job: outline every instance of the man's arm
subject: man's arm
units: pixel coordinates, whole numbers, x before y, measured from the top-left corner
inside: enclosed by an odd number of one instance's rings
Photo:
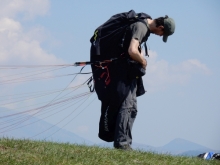
[[[138,62],[142,65],[144,69],[146,69],[147,63],[147,61],[145,59],[140,53],[138,49],[139,45],[139,41],[133,38],[132,39],[129,46],[128,51],[129,54],[132,59]]]

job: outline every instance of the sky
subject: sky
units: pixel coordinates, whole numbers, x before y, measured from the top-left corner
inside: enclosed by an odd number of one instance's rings
[[[146,94],[138,98],[138,114],[133,129],[133,141],[135,142],[158,147],[166,144],[176,138],[182,138],[203,145],[212,149],[220,150],[220,122],[219,118],[220,114],[220,86],[220,69],[219,65],[220,57],[220,35],[219,31],[220,23],[220,2],[216,0],[193,0],[178,1],[168,0],[164,1],[154,0],[156,1],[144,0],[135,1],[127,0],[114,0],[110,1],[96,0],[89,1],[83,0],[78,1],[74,0],[70,1],[46,0],[6,0],[0,3],[0,66],[11,65],[48,65],[71,64],[80,61],[89,61],[90,45],[89,41],[95,29],[116,13],[125,12],[132,9],[137,12],[144,12],[148,14],[153,18],[167,15],[175,20],[176,26],[175,33],[169,37],[167,43],[162,42],[162,37],[151,34],[147,41],[150,57],[146,58],[148,63],[146,74],[143,78]],[[63,128],[96,143],[104,142],[98,138],[98,126],[100,114],[100,102],[93,93],[91,99],[96,98],[89,106],[89,107],[67,124]],[[33,89],[41,91],[51,88],[65,88],[72,79],[72,77],[68,78],[61,78],[49,82],[40,82],[36,81],[27,83],[18,82],[7,87],[6,84],[0,86],[1,93],[1,97],[9,93],[14,95],[20,92],[31,92]],[[4,81],[5,77],[13,72],[16,73],[16,70],[2,70],[0,74],[0,81]],[[78,76],[72,83],[76,85],[85,81],[88,77],[87,75]],[[61,116],[53,116],[44,120],[54,124],[61,120]],[[13,104],[6,106],[0,105],[2,107],[16,110],[18,105]],[[74,73],[79,71],[78,67],[73,67],[68,70],[68,73]],[[91,71],[89,65],[84,71]],[[37,100],[32,101],[24,104],[31,104]],[[88,87],[83,89],[88,92]],[[48,72],[47,76],[51,76]],[[49,100],[54,98],[46,98]]]

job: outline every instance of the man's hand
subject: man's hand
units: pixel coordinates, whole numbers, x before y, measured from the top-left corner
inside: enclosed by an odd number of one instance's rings
[[[146,70],[147,64],[147,60],[145,58],[143,65],[142,63],[142,67]]]
[[[129,54],[132,59],[138,62],[142,65],[144,69],[146,69],[147,63],[146,59],[145,59],[141,53],[140,53],[138,49],[139,45],[139,41],[138,40],[133,38],[130,43],[128,51]]]

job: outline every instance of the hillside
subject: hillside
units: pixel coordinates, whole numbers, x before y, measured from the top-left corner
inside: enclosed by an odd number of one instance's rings
[[[156,154],[151,152],[135,151],[124,151],[113,149],[106,148],[102,148],[95,146],[76,145],[72,145],[67,143],[59,143],[38,141],[20,140],[12,140],[2,138],[4,139],[0,139],[0,155],[1,165],[15,165],[13,164],[20,165],[29,164],[33,165],[40,164],[49,164],[53,165],[57,164],[62,165],[74,164],[87,165],[95,165],[99,164],[110,165],[114,164],[117,165],[130,165],[139,164],[143,165],[148,164],[161,164],[165,165],[172,164],[179,164],[189,165],[193,164],[204,165],[215,165],[219,164],[219,160],[204,160],[200,158],[194,157],[173,156],[164,154]]]
[[[220,153],[220,151],[218,150],[214,150],[190,141],[184,139],[178,138],[176,138],[165,145],[160,147],[156,147],[144,144],[136,143],[135,141],[132,145],[132,148],[136,150],[141,150],[147,152],[152,152],[159,153],[163,154],[163,153],[167,154],[168,152],[170,155],[177,156],[175,155],[183,156],[187,156],[194,157],[202,153],[209,152]],[[99,146],[105,147],[112,148],[113,144],[114,143],[101,143]]]

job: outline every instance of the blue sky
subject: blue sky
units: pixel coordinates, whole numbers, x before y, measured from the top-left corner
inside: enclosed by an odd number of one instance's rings
[[[7,0],[0,4],[0,65],[32,65],[69,64],[79,61],[89,61],[90,44],[89,40],[97,26],[101,24],[114,14],[131,10],[132,9],[138,12],[144,12],[150,15],[154,18],[167,15],[173,18],[176,23],[176,32],[169,38],[167,43],[163,43],[162,38],[152,34],[148,40],[149,55],[147,73],[144,77],[144,82],[147,93],[138,99],[138,115],[134,124],[133,133],[133,138],[135,142],[142,143],[154,146],[161,146],[176,138],[182,138],[203,145],[212,149],[216,149],[220,150],[220,122],[219,118],[220,112],[220,103],[219,98],[220,86],[220,69],[219,65],[220,57],[220,35],[219,31],[220,23],[220,2],[215,0],[173,1],[174,0],[161,1],[157,0],[153,1],[144,0],[134,1],[129,0],[125,1],[120,0],[104,1],[98,0],[88,1],[84,0],[78,1],[74,0],[70,1],[46,0]],[[87,110],[84,111],[64,128],[92,141],[98,143],[102,141],[97,138],[100,109],[100,102],[96,99]],[[65,88],[70,80],[65,78],[49,82],[53,85],[46,86],[43,82],[34,82],[27,84],[18,83],[7,88],[0,86],[2,92],[1,97],[6,93],[15,94],[22,91],[30,91],[34,88],[37,90],[43,90],[52,86],[58,88]],[[51,123],[55,123],[62,118],[56,116],[45,120]],[[86,77],[80,76],[73,82],[76,84],[85,81]],[[6,71],[0,73],[1,82],[4,76],[10,73]],[[16,109],[18,105],[12,105],[6,108]],[[75,67],[71,69],[74,74],[79,69]],[[90,71],[90,67],[86,67],[85,71]]]

